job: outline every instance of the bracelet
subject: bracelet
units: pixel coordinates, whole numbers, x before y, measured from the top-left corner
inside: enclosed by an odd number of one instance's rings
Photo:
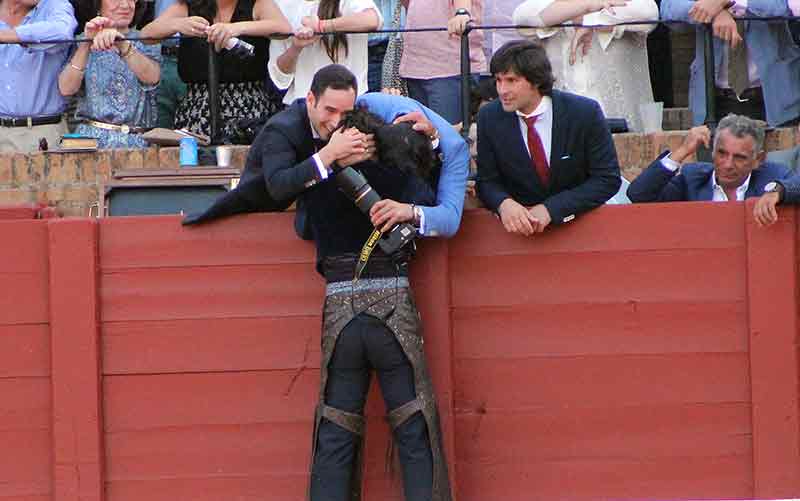
[[[79,72],[84,73],[85,71],[85,67],[83,68],[81,68],[72,63],[70,63],[69,66],[70,67],[75,70]]]
[[[134,47],[132,43],[130,42],[129,41],[128,49],[124,54],[120,54],[121,59],[126,59],[130,57],[134,51]]]

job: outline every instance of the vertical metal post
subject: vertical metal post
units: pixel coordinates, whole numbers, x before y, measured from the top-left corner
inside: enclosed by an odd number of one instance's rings
[[[462,126],[461,133],[463,137],[468,138],[471,119],[470,114],[470,103],[471,97],[470,88],[471,73],[470,58],[469,35],[473,28],[468,23],[465,29],[461,36],[461,48],[460,52],[461,60],[461,94],[462,116]]]
[[[716,94],[716,85],[715,64],[712,27],[709,23],[701,27],[703,36],[703,52],[705,75],[706,118],[705,122],[710,128],[715,129],[717,122],[717,114],[715,98]]]
[[[713,137],[715,133],[717,122],[717,114],[715,98],[716,94],[716,86],[715,63],[713,41],[713,32],[710,24],[706,24],[701,27],[703,38],[704,80],[705,85],[704,88],[706,100],[706,112],[705,123],[710,129],[713,145]],[[701,144],[696,153],[696,160],[703,162],[711,162],[713,158],[712,151],[713,146],[708,148]]]
[[[212,145],[219,144],[221,135],[220,124],[220,108],[218,88],[219,84],[219,66],[218,57],[213,44],[208,43],[208,88],[209,110],[210,117],[209,118],[211,133],[210,141]]]

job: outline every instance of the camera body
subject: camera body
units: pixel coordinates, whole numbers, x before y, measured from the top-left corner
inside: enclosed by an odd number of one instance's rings
[[[346,167],[338,172],[335,177],[337,187],[368,217],[372,206],[382,198],[373,190],[364,176],[352,167]],[[396,225],[388,232],[384,234],[378,243],[381,249],[385,254],[390,255],[397,251],[410,242],[414,240],[417,234],[416,228],[408,223],[401,223]]]

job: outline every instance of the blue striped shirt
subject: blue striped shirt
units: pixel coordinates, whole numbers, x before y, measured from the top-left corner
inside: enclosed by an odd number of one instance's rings
[[[71,44],[47,44],[48,41],[73,38],[77,24],[72,6],[68,0],[41,0],[24,18],[19,26],[13,28],[23,44],[0,44],[0,117],[19,117],[57,115],[64,111],[66,104],[58,89],[57,83],[60,72],[67,63],[72,48]],[[13,29],[10,25],[0,20],[0,30]]]

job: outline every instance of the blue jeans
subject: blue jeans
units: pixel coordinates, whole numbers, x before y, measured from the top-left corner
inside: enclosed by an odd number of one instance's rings
[[[384,41],[379,43],[370,45],[368,47],[368,92],[380,92],[382,89],[382,76],[384,57],[385,57],[388,41]]]
[[[453,76],[429,79],[406,79],[410,97],[436,112],[453,125],[462,121],[460,76]]]

